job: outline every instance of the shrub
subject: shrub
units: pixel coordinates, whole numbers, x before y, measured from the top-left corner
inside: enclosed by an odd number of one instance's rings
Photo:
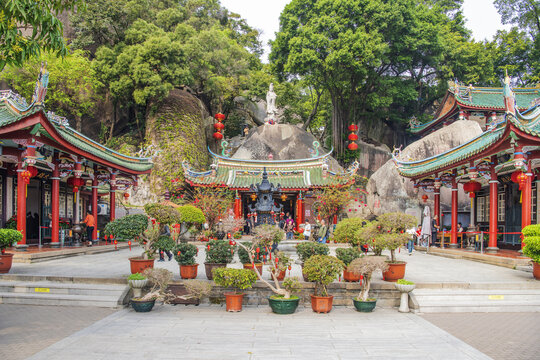
[[[523,249],[523,254],[528,257],[532,259],[536,263],[540,264],[540,225],[530,225],[523,228],[522,232],[524,236],[524,243],[525,245]]]
[[[266,224],[262,224],[264,225],[257,226],[254,231],[254,239],[253,241],[259,244],[259,246],[263,245],[264,246],[271,247],[272,244],[281,242],[285,236],[285,232],[281,229],[279,227]]]
[[[148,279],[151,286],[151,290],[144,296],[140,299],[146,301],[153,300],[157,300],[162,301],[165,303],[176,297],[167,290],[169,284],[173,278],[173,274],[169,271],[165,269],[159,268],[148,268],[142,273]]]
[[[135,214],[133,215],[128,215],[124,217],[114,220],[106,225],[104,229],[105,235],[112,235],[117,240],[121,241],[125,241],[134,239],[137,240],[147,228],[149,223],[147,216],[140,214]]]
[[[360,257],[361,255],[361,251],[357,248],[337,248],[336,251],[336,257],[342,261],[347,266],[355,259]]]
[[[397,284],[406,285],[412,285],[416,284],[414,282],[403,279],[398,279],[397,282]]]
[[[185,205],[176,209],[180,216],[178,221],[189,224],[202,224],[205,222],[205,218],[203,212],[198,208],[194,206],[190,205]]]
[[[303,242],[296,245],[297,254],[302,262],[306,262],[311,256],[318,255],[328,255],[329,249],[327,245],[325,244],[310,242]]]
[[[300,292],[303,287],[301,283],[297,277],[291,277],[293,278],[288,278],[283,281],[282,285],[285,290],[291,294],[294,294]]]
[[[17,222],[16,215],[14,215],[8,220],[7,220],[4,226],[4,228],[9,229],[16,230],[17,228]]]
[[[133,273],[135,274],[131,274],[128,276],[128,280],[143,280],[147,278],[140,273]]]
[[[283,271],[288,269],[288,266],[292,264],[292,260],[290,256],[289,256],[284,252],[280,252],[275,253],[274,263],[278,262],[277,263],[275,267],[275,268],[279,273],[279,271]],[[272,270],[272,266],[270,270]]]
[[[175,247],[175,243],[173,239],[170,236],[166,235],[160,235],[156,241],[152,243],[152,249],[156,252],[161,250],[166,251],[171,251]]]
[[[229,263],[232,261],[235,247],[231,245],[226,241],[222,240],[212,240],[208,242],[206,250],[206,263]]]
[[[342,261],[333,256],[323,255],[315,255],[306,260],[303,271],[310,282],[315,282],[315,295],[328,296],[327,290],[326,286],[334,281],[341,273],[344,270],[345,266]]]
[[[144,208],[147,215],[155,219],[159,223],[163,225],[168,225],[181,222],[180,219],[181,218],[180,214],[176,209],[171,206],[163,204],[156,203],[145,204]]]
[[[360,243],[359,239],[356,236],[358,229],[362,228],[366,223],[365,219],[357,218],[348,218],[340,221],[337,225],[335,230],[333,234],[335,242],[344,243],[349,243],[354,246],[358,246]]]
[[[388,265],[385,260],[386,259],[376,256],[363,256],[352,261],[347,270],[363,276],[362,288],[360,293],[357,299],[363,301],[368,300],[368,296],[370,287],[372,273],[377,270],[386,271]]]
[[[174,256],[179,265],[192,265],[196,264],[195,259],[198,252],[197,246],[187,243],[180,243],[174,247]]]
[[[188,280],[182,281],[189,295],[187,297],[183,295],[183,298],[195,298],[199,300],[206,296],[210,295],[212,288],[212,283],[206,281],[202,281],[193,279],[194,280]]]
[[[22,233],[19,231],[11,229],[0,229],[0,249],[3,249],[11,246],[22,239]]]
[[[236,293],[239,293],[239,290],[243,290],[251,287],[257,281],[257,276],[254,271],[247,269],[221,268],[216,268],[212,270],[213,274],[213,279],[216,284],[220,286],[225,287],[234,288]]]
[[[248,253],[250,250],[255,263],[261,263],[267,257],[269,252],[267,247],[255,247],[252,242],[241,242],[247,248],[239,247],[238,250],[238,254],[241,264],[247,264],[251,263]],[[256,251],[257,248],[259,248],[259,252]]]

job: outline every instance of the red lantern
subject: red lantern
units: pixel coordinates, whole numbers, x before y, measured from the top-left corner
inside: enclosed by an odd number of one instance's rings
[[[28,166],[27,169],[30,172],[31,176],[31,177],[35,177],[38,173],[38,171],[36,167],[32,166]]]
[[[428,195],[424,194],[423,196],[422,194],[422,199],[424,203],[426,203],[428,199]]]
[[[476,192],[480,191],[481,187],[481,185],[479,182],[472,180],[464,184],[464,188],[463,186],[464,191],[469,193],[470,198],[474,198]]]
[[[215,114],[214,118],[219,121],[221,122],[221,121],[225,120],[225,115],[221,113],[216,113],[218,114]]]
[[[126,200],[129,198],[130,194],[126,192],[123,194],[123,195]]]
[[[21,177],[22,177],[25,184],[29,184],[30,180],[32,176],[31,172],[28,170],[24,170],[23,172],[22,170]]]
[[[522,171],[518,170],[517,170],[512,173],[511,178],[512,182],[517,183],[519,183],[518,176],[523,173]]]
[[[214,129],[219,132],[223,130],[225,126],[224,125],[223,123],[219,122],[215,124],[214,125]]]
[[[519,183],[519,190],[522,190],[524,186],[526,183],[527,179],[527,175],[525,173],[521,172],[517,177],[517,179]]]
[[[354,124],[350,124],[352,125],[349,125],[348,130],[352,132],[356,131],[358,130],[358,126]]]
[[[358,149],[358,145],[356,143],[352,142],[353,143],[348,144],[347,148],[352,151],[353,151]]]
[[[359,140],[358,139],[358,135],[354,133],[352,133],[348,135],[348,140],[353,141]]]
[[[213,135],[213,137],[215,140],[219,140],[223,139],[223,135],[219,132],[215,132]]]

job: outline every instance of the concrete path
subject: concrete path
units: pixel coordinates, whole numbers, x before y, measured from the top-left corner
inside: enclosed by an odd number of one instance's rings
[[[502,283],[519,282],[534,282],[531,273],[462,259],[453,259],[416,252],[410,257],[403,251],[397,254],[397,258],[407,262],[406,279],[419,283],[462,282],[466,283],[479,282],[498,282]],[[79,256],[29,264],[17,263],[12,265],[11,274],[89,277],[118,278],[126,277],[130,274],[129,257],[140,255],[141,249],[135,246],[132,251],[125,249],[116,252]],[[166,268],[173,272],[175,279],[180,279],[178,265],[175,260],[155,263],[155,267]],[[197,260],[199,264],[198,278],[205,279],[204,262],[205,253],[204,247],[200,246]],[[291,275],[301,277],[301,267],[295,263],[292,268]],[[383,282],[380,274],[374,276],[374,282]],[[231,267],[241,267],[242,265],[237,261]],[[269,276],[265,268],[265,273]]]
[[[318,359],[490,359],[489,357],[416,315],[399,313],[394,310],[379,309],[369,314],[359,313],[350,308],[336,308],[327,315],[315,314],[309,309],[302,308],[292,315],[273,315],[267,307],[247,307],[240,313],[228,313],[222,308],[214,306],[210,307],[158,306],[150,313],[136,313],[130,309],[121,310],[62,340],[30,358],[35,360],[64,359],[113,359],[118,360],[131,359]]]

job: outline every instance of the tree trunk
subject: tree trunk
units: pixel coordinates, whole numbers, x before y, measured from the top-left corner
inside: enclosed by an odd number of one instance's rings
[[[343,107],[341,101],[341,96],[337,94],[331,95],[332,101],[333,110],[332,115],[332,140],[335,154],[340,155],[344,153],[345,149],[345,142],[343,137],[345,128],[348,123],[348,110]]]
[[[302,129],[305,130],[306,130],[316,114],[318,110],[318,105],[319,107],[320,100],[322,93],[322,91],[317,91],[317,99],[315,105],[312,110],[312,111],[309,116],[305,123],[303,124]]]

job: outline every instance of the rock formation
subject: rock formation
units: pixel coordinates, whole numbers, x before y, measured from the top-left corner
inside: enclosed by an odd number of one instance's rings
[[[419,215],[424,204],[421,197],[424,193],[413,187],[413,183],[409,180],[400,176],[392,160],[391,159],[371,176],[367,185],[367,206],[362,213],[363,217],[369,214],[377,215],[385,212],[400,211]],[[455,147],[483,133],[480,127],[475,121],[461,120],[430,134],[406,147],[402,152],[401,159],[417,160],[436,155]],[[441,207],[446,210],[451,204],[451,190],[444,187],[441,190]],[[458,209],[464,209],[470,206],[469,199],[460,186]],[[433,206],[431,195],[427,205]]]

